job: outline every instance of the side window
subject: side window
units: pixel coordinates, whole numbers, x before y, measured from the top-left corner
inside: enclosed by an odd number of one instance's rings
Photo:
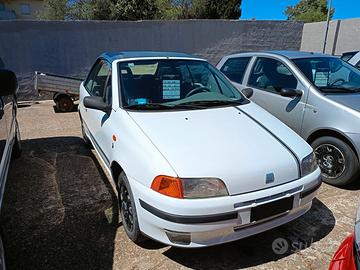
[[[242,57],[238,58],[234,58],[228,59],[222,67],[221,70],[230,80],[238,83],[242,83],[245,72],[249,62],[251,58],[249,57]]]
[[[284,88],[288,88],[297,89],[298,82],[296,78],[288,68],[284,64],[277,60],[269,58],[260,57],[256,61],[253,69],[250,75],[248,85],[257,88],[265,90],[271,92],[275,92],[275,93]]]
[[[104,94],[104,101],[109,105],[113,104],[112,103],[112,78],[111,71],[110,69],[110,73],[107,80],[105,89]]]
[[[90,95],[103,97],[106,83],[111,71],[109,64],[102,60],[100,60],[98,65],[94,66],[94,67],[90,74],[86,83],[85,82],[85,86],[90,94]]]
[[[85,87],[89,93],[91,93],[92,87],[94,80],[94,78],[98,71],[100,66],[100,61],[98,61],[92,68],[84,84]]]
[[[99,70],[94,78],[94,81],[92,86],[91,95],[95,96],[99,96],[103,97],[107,80],[110,74],[110,68],[108,64],[106,62],[102,61],[101,62],[101,66]]]
[[[356,65],[356,67],[360,69],[360,60]]]

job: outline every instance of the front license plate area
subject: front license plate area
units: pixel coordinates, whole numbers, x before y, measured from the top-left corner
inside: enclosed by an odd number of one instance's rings
[[[291,197],[282,199],[269,203],[264,204],[259,206],[257,206],[251,209],[250,221],[252,222],[257,221],[281,214],[284,213],[293,208],[293,204],[294,198],[293,196]]]

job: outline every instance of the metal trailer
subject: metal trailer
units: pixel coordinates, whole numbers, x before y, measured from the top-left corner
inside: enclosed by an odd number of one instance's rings
[[[56,105],[57,110],[61,112],[66,112],[73,111],[75,107],[73,103],[79,99],[79,89],[82,79],[72,77],[46,73],[35,71],[35,83],[34,87],[36,91],[40,94],[43,92],[49,92],[54,93],[53,98]]]

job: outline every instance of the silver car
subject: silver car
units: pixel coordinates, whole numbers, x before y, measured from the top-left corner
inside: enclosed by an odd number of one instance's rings
[[[324,181],[337,186],[343,186],[355,180],[359,172],[360,140],[360,70],[340,59],[329,55],[315,53],[288,51],[274,51],[270,52],[260,52],[242,53],[226,56],[216,66],[232,81],[235,86],[253,101],[280,119],[304,138],[314,148],[318,164],[321,168]]]

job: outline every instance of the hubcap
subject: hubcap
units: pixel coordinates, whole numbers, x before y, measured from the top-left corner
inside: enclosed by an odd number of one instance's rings
[[[133,223],[133,209],[130,196],[126,187],[124,186],[126,185],[121,185],[120,190],[120,204],[123,221],[123,223],[129,231],[133,231],[134,226]]]
[[[337,178],[341,176],[344,172],[345,170],[345,159],[343,153],[336,147],[330,144],[322,144],[315,149],[315,153],[317,161],[318,164],[321,170],[323,175],[327,178]]]
[[[72,102],[72,101],[68,99],[62,98],[62,100],[61,98],[59,102],[60,106],[60,109],[64,111],[66,111],[70,110]]]

